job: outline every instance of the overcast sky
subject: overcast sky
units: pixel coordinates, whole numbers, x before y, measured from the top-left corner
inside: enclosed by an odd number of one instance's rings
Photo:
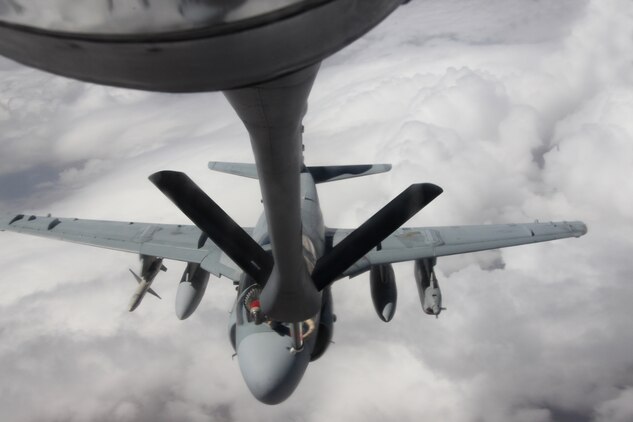
[[[6,421],[318,421],[322,420],[492,422],[630,422],[633,418],[633,264],[633,4],[628,0],[416,0],[401,8],[368,35],[325,62],[315,84],[305,122],[306,161],[311,164],[393,163],[392,173],[325,185],[319,189],[327,226],[356,227],[412,182],[434,182],[446,192],[411,221],[413,225],[475,224],[577,219],[587,222],[590,232],[581,238],[438,260],[437,272],[447,309],[437,321],[420,310],[411,262],[394,266],[400,294],[395,320],[386,325],[373,313],[367,276],[338,282],[334,289],[336,322],[334,343],[323,358],[311,365],[293,397],[274,408],[256,402],[243,382],[225,331],[234,293],[230,281],[213,279],[199,310],[186,322],[176,320],[173,301],[184,264],[170,261],[154,285],[164,300],[148,297],[134,314],[125,310],[136,284],[127,269],[139,265],[136,256],[5,233],[0,234],[0,412]],[[242,225],[254,225],[261,209],[257,182],[207,171],[208,160],[253,161],[245,130],[221,94],[164,95],[95,86],[52,76],[0,58],[0,215],[24,212],[71,217],[188,223],[186,219],[146,178],[159,169],[184,170]]]

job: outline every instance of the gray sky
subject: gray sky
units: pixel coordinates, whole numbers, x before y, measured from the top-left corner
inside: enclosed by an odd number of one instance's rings
[[[518,0],[417,0],[400,9],[367,36],[325,62],[314,87],[305,124],[306,159],[311,164],[393,163],[392,173],[325,185],[319,191],[328,226],[356,227],[412,182],[429,181],[444,187],[445,193],[411,221],[415,225],[472,224],[582,219],[590,226],[584,238],[441,259],[437,269],[447,309],[437,321],[421,312],[410,263],[395,266],[400,294],[396,318],[386,325],[374,315],[366,276],[339,282],[334,289],[336,322],[334,343],[323,358],[310,366],[296,393],[280,406],[268,407],[253,399],[241,379],[225,330],[234,292],[229,281],[213,280],[198,311],[186,322],[175,319],[173,300],[184,263],[170,262],[154,284],[164,300],[149,298],[131,315],[125,308],[136,284],[126,269],[138,265],[136,256],[2,233],[0,237],[0,410],[5,420],[106,421],[360,420],[365,421],[433,419],[454,422],[502,421],[523,422],[569,421],[624,422],[633,420],[632,242],[633,234],[633,4],[626,0],[562,0],[554,2]],[[261,210],[257,182],[207,171],[207,160],[253,160],[245,131],[221,94],[162,95],[95,86],[52,76],[0,59],[0,214],[27,212],[86,218],[188,223],[185,217],[147,181],[147,176],[160,168],[186,171],[239,223],[252,226]]]

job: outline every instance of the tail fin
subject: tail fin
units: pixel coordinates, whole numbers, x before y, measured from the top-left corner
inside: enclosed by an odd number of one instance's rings
[[[370,164],[366,165],[321,166],[311,166],[306,168],[313,176],[315,183],[321,183],[358,177],[386,172],[392,169],[390,164]],[[217,162],[209,162],[208,167],[213,170],[245,177],[256,179],[258,178],[255,164],[241,163]]]

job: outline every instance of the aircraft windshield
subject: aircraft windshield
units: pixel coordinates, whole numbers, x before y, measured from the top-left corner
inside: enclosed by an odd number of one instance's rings
[[[278,14],[295,13],[328,1],[324,0],[81,0],[0,0],[0,22],[23,25],[43,30],[65,32],[79,34],[125,35],[151,34],[227,26],[227,24],[240,23],[258,18],[267,18],[276,19]]]

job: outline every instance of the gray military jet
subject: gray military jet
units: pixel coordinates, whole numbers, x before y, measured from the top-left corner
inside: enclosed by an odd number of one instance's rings
[[[440,289],[434,270],[437,257],[584,235],[588,229],[582,222],[418,228],[399,228],[443,191],[429,183],[413,184],[355,230],[326,228],[322,219],[316,188],[318,183],[388,171],[387,165],[306,167],[303,160],[302,120],[307,110],[307,100],[321,61],[370,30],[405,1],[398,0],[145,0],[138,1],[92,0],[77,4],[59,0],[26,3],[21,0],[0,0],[0,53],[26,65],[89,82],[162,92],[222,91],[248,130],[256,164],[210,163],[212,169],[259,179],[265,212],[253,229],[241,228],[183,172],[160,171],[149,178],[193,222],[192,226],[102,221],[16,215],[0,220],[1,229],[136,253],[142,257],[141,275],[133,275],[139,284],[129,308],[134,311],[147,293],[156,295],[151,286],[166,259],[188,262],[176,296],[176,313],[181,320],[191,315],[202,300],[210,275],[232,279],[239,287],[228,331],[246,383],[256,399],[269,404],[281,403],[292,394],[310,362],[322,356],[331,342],[334,318],[330,285],[337,280],[369,271],[373,302],[380,319],[387,322],[394,317],[397,296],[392,262],[415,261],[415,276],[424,313],[438,316],[443,309]]]
[[[185,174],[172,171],[161,171],[150,176],[150,180],[170,198],[196,225],[189,226],[15,215],[0,221],[0,229],[140,254],[143,263],[140,276],[133,274],[140,284],[132,299],[130,312],[138,306],[147,291],[155,295],[150,285],[163,266],[163,258],[188,262],[176,294],[176,316],[181,319],[187,318],[195,311],[205,292],[210,275],[229,278],[237,285],[237,295],[229,321],[229,338],[236,352],[243,378],[253,395],[263,403],[276,404],[288,398],[298,385],[309,363],[321,357],[331,343],[335,318],[330,287],[334,281],[369,271],[372,300],[379,318],[388,323],[396,312],[397,293],[392,262],[415,261],[414,274],[423,311],[437,317],[443,309],[441,292],[434,270],[437,257],[571,237],[580,237],[588,231],[582,222],[567,222],[416,228],[399,228],[401,224],[439,195],[443,190],[432,184],[413,184],[355,230],[325,227],[315,184],[380,173],[390,169],[389,165],[362,165],[309,167],[302,165],[299,175],[300,195],[299,213],[300,229],[295,249],[275,252],[276,235],[294,235],[288,230],[271,231],[266,214],[262,215],[254,228],[241,228]],[[255,165],[211,162],[210,169],[257,179],[259,174]],[[282,265],[301,272],[297,278],[284,277]],[[264,209],[279,211],[264,201]]]

